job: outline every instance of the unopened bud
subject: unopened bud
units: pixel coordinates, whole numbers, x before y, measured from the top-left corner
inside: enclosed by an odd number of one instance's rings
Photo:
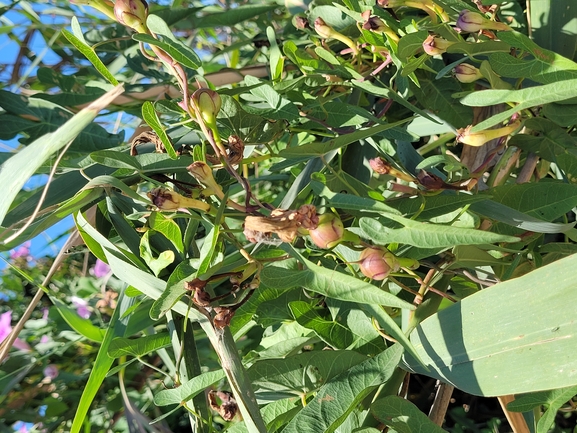
[[[342,221],[339,217],[331,213],[327,213],[319,216],[319,220],[316,229],[309,230],[309,234],[313,243],[320,248],[327,249],[332,248],[338,244],[343,240],[344,228]]]
[[[412,182],[415,180],[412,176],[400,171],[395,168],[387,161],[380,157],[376,157],[368,161],[370,166],[376,173],[384,175],[389,175],[400,179],[408,182]]]
[[[296,15],[293,19],[293,25],[298,29],[302,30],[307,29],[311,29],[309,22],[307,18],[301,15]]]
[[[437,22],[437,16],[440,16],[443,22],[447,22],[451,19],[449,17],[443,9],[431,0],[377,0],[377,4],[382,7],[385,8],[410,7],[422,10],[428,14],[433,22]]]
[[[210,211],[210,205],[202,201],[186,197],[168,189],[156,188],[148,192],[147,195],[155,206],[160,210],[171,211],[183,208],[188,208],[200,210],[206,212]]]
[[[456,27],[461,31],[467,33],[475,33],[484,30],[497,30],[508,31],[512,29],[509,26],[503,23],[490,20],[475,12],[468,10],[463,10],[460,14],[456,22]]]
[[[422,45],[425,53],[431,56],[439,55],[445,53],[448,47],[454,44],[456,42],[451,42],[443,38],[433,35],[429,35]]]
[[[362,273],[367,277],[374,280],[384,280],[392,272],[396,272],[399,268],[398,264],[394,255],[385,248],[371,247],[362,251],[359,261],[359,266]]]
[[[116,0],[114,7],[114,14],[118,22],[141,33],[146,32],[146,22],[148,15],[148,3],[144,0]]]
[[[187,167],[187,169],[192,176],[200,183],[206,188],[202,191],[204,196],[210,196],[214,195],[220,198],[224,197],[224,194],[220,185],[215,180],[213,175],[212,170],[205,162],[201,161],[196,161]]]
[[[468,145],[478,147],[494,139],[509,135],[516,131],[521,125],[521,121],[517,121],[509,125],[501,128],[484,130],[476,132],[471,132],[471,126],[457,130],[457,141]]]
[[[346,45],[356,54],[358,53],[358,49],[355,43],[351,39],[336,31],[325,22],[321,17],[317,17],[314,23],[315,30],[318,35],[325,39],[335,39],[340,41]]]
[[[212,127],[216,124],[216,117],[221,108],[222,102],[220,96],[216,91],[210,89],[202,88],[195,91],[191,96],[191,104],[195,109],[195,111],[199,113],[207,124]]]
[[[376,16],[371,16],[369,9],[360,15],[365,20],[363,23],[362,28],[378,34],[386,34],[390,38],[396,42],[400,41],[399,40],[399,36],[380,18]]]
[[[479,69],[469,64],[461,63],[454,68],[453,71],[456,79],[462,83],[470,83],[474,82],[479,79],[483,78],[483,75]]]

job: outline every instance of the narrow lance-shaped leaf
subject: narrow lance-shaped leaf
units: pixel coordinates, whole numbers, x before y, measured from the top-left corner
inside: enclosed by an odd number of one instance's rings
[[[4,196],[0,203],[0,224],[1,224],[13,200],[27,181],[50,156],[64,147],[75,138],[93,121],[97,114],[123,92],[123,86],[117,86],[82,110],[54,132],[39,138],[6,161],[0,168],[0,183],[4,189]]]

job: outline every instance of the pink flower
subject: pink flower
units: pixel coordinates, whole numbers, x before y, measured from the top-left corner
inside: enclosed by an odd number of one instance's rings
[[[109,265],[99,259],[98,258],[92,270],[93,275],[98,278],[102,278],[107,276],[110,272],[111,269]]]
[[[83,299],[76,296],[73,296],[71,299],[72,303],[76,309],[78,315],[83,318],[86,319],[90,318],[91,313],[87,307],[88,305],[87,301]]]
[[[59,371],[56,365],[52,364],[50,364],[44,368],[43,372],[44,376],[51,379],[52,380],[56,378],[59,374]]]
[[[31,260],[30,251],[31,241],[27,241],[17,248],[13,250],[11,250],[10,254],[10,258],[13,260],[23,257],[27,260]]]
[[[0,343],[5,340],[12,331],[11,322],[12,311],[8,311],[0,315]],[[25,342],[21,339],[17,338],[14,342],[13,346],[18,349],[27,351],[31,350],[30,346]]]

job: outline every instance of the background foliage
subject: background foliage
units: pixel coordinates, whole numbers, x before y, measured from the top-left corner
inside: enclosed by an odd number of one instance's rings
[[[2,276],[0,394],[0,430],[92,431],[369,432],[385,431],[575,431],[575,301],[577,170],[577,6],[570,0],[493,2],[450,0],[409,0],[215,3],[180,1],[145,5],[138,0],[41,3],[20,0],[1,7],[2,35],[19,46],[14,63],[2,65],[0,136],[14,148],[0,154],[4,199],[0,201],[1,249],[11,256]],[[27,242],[71,216],[75,224],[71,237],[56,258],[31,257]],[[42,51],[31,50],[33,38],[41,38]],[[41,185],[30,188],[30,180],[40,177]]]

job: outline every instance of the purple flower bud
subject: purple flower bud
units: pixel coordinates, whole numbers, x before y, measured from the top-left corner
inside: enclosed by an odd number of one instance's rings
[[[433,35],[429,35],[422,45],[425,53],[431,56],[439,55],[445,53],[448,47],[456,42],[451,42],[445,39]]]
[[[360,271],[366,276],[374,280],[384,280],[392,272],[397,270],[398,266],[390,266],[395,264],[390,261],[395,258],[389,251],[384,248],[372,247],[370,248],[366,248],[361,254],[359,261]]]
[[[50,364],[44,368],[43,372],[44,376],[52,380],[53,380],[59,375],[59,371],[57,366],[53,364]]]
[[[503,23],[490,20],[475,12],[468,10],[462,10],[456,22],[456,27],[461,31],[467,33],[475,33],[484,30],[497,30],[508,31],[512,29],[509,26]]]
[[[86,319],[90,318],[91,313],[88,308],[88,304],[86,300],[83,299],[76,296],[72,296],[71,300],[73,305],[76,309],[77,313],[81,318]]]
[[[469,64],[463,63],[457,65],[453,70],[456,79],[462,83],[471,83],[479,79],[483,78],[481,71],[477,68]]]

